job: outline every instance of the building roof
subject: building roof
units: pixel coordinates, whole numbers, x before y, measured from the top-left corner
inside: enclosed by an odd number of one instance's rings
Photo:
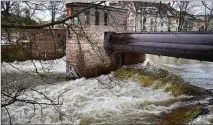
[[[205,20],[205,18],[210,19],[212,19],[213,17],[213,15],[193,15],[197,18],[203,20]]]
[[[135,0],[135,4],[136,10],[138,10],[142,8],[147,8],[154,7],[158,9],[158,11],[159,9],[162,15],[167,14],[167,11],[171,13],[172,14],[168,16],[172,17],[176,17],[175,18],[179,17],[179,15],[180,11],[178,11],[174,8],[171,5],[170,7],[170,3],[165,4],[165,3],[150,2],[136,1]],[[187,13],[189,12],[182,11],[181,13],[188,17],[188,19],[192,20],[201,21],[201,19],[197,18],[195,15],[191,14]]]
[[[77,7],[75,8],[82,7],[90,7],[96,5],[92,3],[75,2],[72,3],[68,3],[66,4],[66,8],[72,8]],[[102,5],[98,5],[96,6],[95,7],[95,8],[102,9],[106,9],[112,11],[117,11],[126,12],[129,10],[125,9],[119,8],[108,6]]]
[[[161,13],[165,13],[167,10],[171,12],[172,13],[174,13],[176,10],[174,8],[170,6],[170,4],[161,3],[153,2],[148,2],[138,1],[133,2],[135,3],[136,10],[140,9],[141,8],[154,7],[159,9],[163,12]]]
[[[180,12],[176,10],[176,9],[171,6],[170,7],[170,3],[164,4],[166,3],[152,2],[136,1],[134,1],[134,4],[137,12],[142,8],[151,8],[150,11],[153,7],[159,10],[162,15],[166,15],[169,11],[171,15],[168,16],[177,18]],[[85,7],[89,7],[94,5],[94,3],[78,2],[74,2],[70,3],[67,3],[66,6],[68,8],[72,8],[77,7],[75,8]],[[98,5],[94,8],[103,9],[108,9],[106,10],[117,11],[126,12],[129,10],[117,7],[107,6],[102,5]],[[189,19],[194,20],[201,21],[202,19],[197,18],[195,15],[187,13],[187,12],[182,11],[182,14],[186,15]],[[121,4],[116,4],[113,6],[118,6]]]

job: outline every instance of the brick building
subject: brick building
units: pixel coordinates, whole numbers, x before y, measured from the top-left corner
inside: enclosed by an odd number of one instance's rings
[[[111,57],[106,54],[103,46],[104,38],[104,32],[108,31],[121,32],[127,32],[128,10],[118,8],[101,5],[96,6],[87,10],[79,15],[66,22],[69,24],[71,31],[68,31],[68,39],[66,45],[67,69],[68,77],[73,78],[81,76],[89,77],[94,76],[100,75],[100,74],[111,70],[115,67],[115,62],[114,57]],[[70,16],[83,9],[95,5],[90,3],[83,3],[75,2],[73,3],[68,3],[66,4],[68,16]]]

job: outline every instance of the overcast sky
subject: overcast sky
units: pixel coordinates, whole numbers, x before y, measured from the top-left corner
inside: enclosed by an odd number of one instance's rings
[[[51,19],[51,15],[50,11],[46,10],[47,11],[37,11],[34,17],[33,18],[37,20],[35,17],[39,17],[39,19],[41,19],[43,21],[50,21]],[[57,19],[61,14],[59,12],[56,16]],[[108,5],[109,7],[109,2],[106,2],[107,7]],[[67,1],[64,3],[69,3],[72,1]],[[66,8],[64,4],[64,10]],[[101,5],[105,5],[104,3]]]
[[[199,15],[204,15],[205,13],[205,8],[202,4],[200,0],[200,2],[196,1],[197,2],[192,2],[191,1],[190,6],[194,6],[193,7],[189,7],[189,9],[187,10],[190,14]],[[38,17],[40,20],[45,21],[49,21],[51,20],[51,16],[50,11],[37,11],[33,18],[37,20],[38,21],[35,17]],[[213,8],[213,2],[207,2],[206,0],[206,5],[207,3],[208,7]],[[56,15],[56,17],[57,19],[60,15],[60,13]],[[173,6],[176,7],[174,8],[178,10],[178,7]],[[71,1],[66,1],[66,3],[68,3]],[[107,2],[107,5],[109,5],[109,2]],[[164,2],[166,3],[170,2],[168,0],[168,2]],[[171,2],[170,3],[174,2],[173,1]],[[207,10],[209,13],[208,9]],[[64,7],[65,9],[65,6]],[[194,7],[195,6],[197,7]]]

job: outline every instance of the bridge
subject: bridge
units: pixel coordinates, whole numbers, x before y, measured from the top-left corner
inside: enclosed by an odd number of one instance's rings
[[[179,58],[194,59],[194,60],[207,61],[213,62],[213,33],[189,32],[168,32],[146,33],[123,33],[109,32],[105,32],[104,41],[104,47],[108,55],[109,54],[128,52],[134,53],[149,54],[167,56]]]

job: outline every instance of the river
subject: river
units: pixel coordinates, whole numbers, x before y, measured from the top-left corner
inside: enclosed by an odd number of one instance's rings
[[[46,105],[43,106],[37,105],[26,104],[22,102],[17,102],[7,107],[13,124],[23,124],[27,123],[32,124],[101,124],[145,124],[168,123],[161,120],[166,118],[161,113],[168,113],[172,110],[180,106],[197,102],[197,99],[189,102],[175,101],[178,100],[186,100],[191,98],[193,96],[185,95],[175,96],[168,92],[166,92],[162,89],[156,89],[152,87],[141,86],[136,80],[114,79],[115,72],[111,72],[110,74],[88,79],[82,78],[74,80],[64,81],[54,81],[54,84],[50,85],[46,84],[45,85],[41,84],[35,87],[36,90],[43,93],[48,97],[57,101],[58,97],[60,96],[59,102],[63,100],[63,105],[56,107],[61,111],[58,113],[54,106]],[[180,74],[185,80],[195,85],[209,90],[213,89],[213,63],[207,62],[202,62],[190,60],[167,57],[162,57],[146,55],[147,59],[145,63],[136,65],[137,68],[147,66],[149,62],[151,66],[151,70],[155,71],[153,66],[166,69],[176,74]],[[7,81],[13,76],[13,82],[25,82],[33,85],[38,84],[41,80],[30,79],[26,75],[20,79],[22,72],[17,71],[7,63],[2,63],[2,75],[3,77],[2,82]],[[212,105],[209,104],[205,107],[210,111],[206,114],[200,115],[191,121],[186,122],[190,124],[213,124],[213,116]],[[42,95],[37,92],[30,90],[28,90],[21,94],[20,98],[26,98],[41,102],[49,102]],[[51,65],[50,70],[53,69],[54,74],[65,72],[65,68],[66,64],[63,59],[55,60]],[[24,62],[13,62],[14,66],[18,67],[23,70],[30,71],[34,71],[34,65],[29,61]],[[1,116],[2,123],[7,124],[9,123],[9,118],[6,110],[3,108],[1,112],[2,118]],[[206,97],[198,101],[205,103],[210,97]],[[19,73],[17,80],[14,79],[14,72]],[[34,61],[34,64],[38,66],[37,68],[41,69],[38,61]],[[4,66],[8,73],[5,76]],[[47,61],[42,64],[48,65]],[[146,79],[148,83],[151,81]],[[53,75],[54,78],[57,75]]]
[[[169,70],[171,70],[180,74],[184,79],[185,80],[200,87],[208,89],[213,89],[213,63],[211,62],[202,61],[192,60],[180,58],[181,59],[170,57],[162,56],[148,55],[147,53],[146,57],[152,61],[155,64],[165,67]]]
[[[170,57],[165,56],[161,56],[151,55],[147,54],[146,56],[153,64],[158,65],[162,67],[164,67],[168,70],[179,73],[184,80],[199,87],[207,89],[212,91],[213,89],[213,63],[211,62],[202,61],[186,59],[180,58],[181,59]],[[209,124],[213,124],[213,106],[209,106],[209,107],[211,110],[209,114],[207,115],[201,116],[196,119],[190,123],[197,124],[208,124],[211,118],[211,123]]]

